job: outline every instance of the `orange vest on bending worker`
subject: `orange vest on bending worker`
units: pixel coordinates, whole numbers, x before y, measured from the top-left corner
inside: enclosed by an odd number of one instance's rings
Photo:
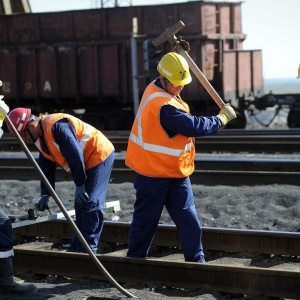
[[[44,139],[47,145],[50,152],[50,155],[42,149],[41,144],[41,138],[39,138],[37,146],[39,150],[40,150],[44,157],[56,163],[68,172],[70,172],[70,169],[66,160],[62,154],[59,147],[54,138],[52,134],[52,127],[55,122],[63,118],[68,119],[73,127],[83,152],[84,157],[85,169],[89,169],[99,164],[105,160],[110,154],[114,149],[113,145],[100,131],[88,124],[68,114],[58,113],[53,114],[41,116],[41,124],[43,129],[44,135]]]
[[[186,177],[192,174],[194,170],[194,163],[195,153],[194,138],[188,137],[178,134],[170,139],[160,123],[160,110],[163,105],[171,105],[185,112],[189,113],[189,108],[187,104],[181,100],[173,97],[162,89],[158,88],[154,83],[150,83],[144,93],[129,137],[125,163],[139,174],[151,177],[174,178],[181,178]]]

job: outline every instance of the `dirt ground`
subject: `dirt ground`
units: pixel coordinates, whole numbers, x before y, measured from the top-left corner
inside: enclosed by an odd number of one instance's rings
[[[215,186],[193,185],[196,206],[203,227],[218,227],[244,229],[288,231],[295,232],[300,231],[300,201],[299,197],[300,191],[300,186],[282,185],[238,186]],[[12,300],[18,299],[27,300],[36,299],[40,300],[53,299],[57,300],[76,299],[93,299],[92,296],[102,299],[128,299],[119,290],[108,283],[53,277],[42,278],[21,274],[15,274],[22,280],[35,283],[39,289],[35,296],[8,296],[0,295],[0,299]],[[151,299],[159,300],[200,299],[206,300],[217,299],[268,299],[263,297],[252,297],[240,295],[226,295],[209,289],[209,287],[195,290],[169,289],[155,284],[147,286],[141,282],[136,284],[124,286],[127,291],[140,299],[146,300]],[[8,214],[26,214],[29,208],[32,208],[39,198],[39,181],[13,181],[1,180],[0,184],[1,194],[0,207]],[[124,222],[131,222],[133,206],[135,199],[135,193],[132,183],[125,183],[115,184],[111,183],[108,189],[107,202],[120,200],[121,210],[116,212],[110,208],[106,210],[105,220],[116,220]],[[74,182],[57,182],[56,187],[57,194],[67,210],[73,210],[74,188]],[[166,211],[163,211],[160,222],[166,224],[173,224]],[[49,204],[52,213],[59,212],[59,208],[51,197]]]
[[[219,185],[215,186],[193,185],[196,206],[202,226],[207,227],[219,227],[245,229],[289,231],[295,232],[300,230],[300,226],[299,222],[300,216],[300,186],[286,185],[233,186],[225,186]],[[0,207],[8,214],[26,214],[31,207],[38,201],[40,192],[39,187],[39,181],[30,181],[0,180],[0,187],[2,194],[0,202]],[[121,210],[116,212],[109,208],[106,210],[105,219],[111,221],[131,222],[132,218],[133,206],[135,199],[135,191],[131,182],[129,183],[109,184],[107,195],[107,202],[114,201],[120,201]],[[74,182],[56,182],[56,192],[58,196],[67,210],[72,210],[74,201]],[[160,222],[166,224],[173,224],[167,212],[163,211]],[[49,205],[53,214],[60,211],[54,199],[50,198]]]

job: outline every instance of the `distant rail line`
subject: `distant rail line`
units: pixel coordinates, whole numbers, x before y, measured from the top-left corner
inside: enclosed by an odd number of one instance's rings
[[[300,129],[295,129],[277,130],[273,130],[224,130],[214,135],[196,138],[196,151],[199,153],[226,152],[236,153],[240,152],[261,153],[300,153]],[[126,150],[129,133],[128,131],[109,131],[104,133],[112,142],[118,152]],[[0,151],[20,151],[21,149],[16,138],[9,134],[5,134],[0,141]],[[28,144],[29,149],[32,151],[36,150],[34,144]]]
[[[222,292],[247,295],[262,295],[273,297],[297,298],[300,293],[300,261],[299,257],[300,235],[296,233],[229,229],[221,228],[203,228],[203,240],[207,260],[207,264],[185,262],[181,253],[179,236],[176,227],[172,225],[159,225],[148,259],[126,258],[128,236],[130,223],[105,222],[97,256],[103,265],[119,283],[134,282],[159,282],[162,286],[181,288],[200,288],[205,285]],[[87,254],[66,252],[61,245],[70,242],[72,234],[71,228],[65,219],[58,220],[39,223],[24,227],[18,227],[14,229],[15,241],[14,269],[19,272],[30,272],[38,274],[65,276],[73,278],[85,278],[106,280],[89,258]]]
[[[300,163],[299,159],[288,158],[264,158],[264,155],[284,154],[286,157],[290,154],[296,154],[300,152],[300,129],[290,129],[288,130],[223,130],[218,134],[211,136],[196,138],[196,146],[197,156],[195,162],[195,171],[191,177],[194,184],[201,184],[212,185],[219,184],[234,185],[249,184],[253,185],[258,184],[298,184],[300,173]],[[32,165],[23,152],[15,137],[9,134],[5,134],[3,139],[0,140],[0,179],[32,180],[39,179],[37,174]],[[110,138],[114,144],[116,149],[116,157],[111,177],[111,182],[117,183],[131,181],[134,179],[135,173],[126,166],[124,161],[129,131],[112,131],[104,133]],[[57,180],[70,180],[69,176],[62,170],[58,167],[57,176]],[[208,156],[204,156],[203,153],[212,154],[220,154],[229,153],[229,158]],[[37,150],[33,144],[26,144],[37,160]],[[233,157],[238,153],[240,157]],[[245,154],[253,154],[250,157]],[[256,154],[262,155],[261,157],[254,155]]]
[[[300,160],[296,159],[276,158],[257,158],[253,157],[247,158],[236,157],[230,158],[214,157],[206,158],[196,157],[195,162],[195,171],[191,176],[192,184],[219,185],[241,185],[245,184],[249,185],[266,184],[299,184],[300,178]],[[36,180],[40,179],[31,161],[24,154],[16,153],[0,153],[0,179],[13,180]],[[111,183],[132,182],[136,173],[125,165],[125,155],[121,153],[116,153],[114,165],[111,176]],[[57,181],[66,181],[71,180],[71,176],[66,173],[62,168],[57,167]],[[33,157],[37,160],[37,154]]]

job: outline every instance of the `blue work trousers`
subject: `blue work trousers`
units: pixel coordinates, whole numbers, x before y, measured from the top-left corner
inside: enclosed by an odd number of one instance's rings
[[[129,257],[145,258],[148,254],[164,205],[178,230],[181,240],[182,250],[186,261],[197,262],[205,262],[202,244],[202,230],[195,206],[192,188],[189,177],[183,178],[158,178],[148,177],[137,174],[134,182],[134,186],[136,190],[136,201],[134,205],[133,220],[131,224],[129,236],[129,249],[127,255]]]
[[[0,258],[6,258],[13,255],[13,231],[12,227],[11,222],[8,216],[0,209]]]
[[[114,161],[114,152],[112,152],[104,162],[86,171],[87,177],[85,184],[85,189],[89,196],[89,199],[87,203],[80,205],[75,202],[75,208],[76,224],[79,230],[94,253],[96,253],[104,222],[104,207],[108,185]],[[87,252],[78,238],[74,233],[70,247],[74,250],[80,252]]]

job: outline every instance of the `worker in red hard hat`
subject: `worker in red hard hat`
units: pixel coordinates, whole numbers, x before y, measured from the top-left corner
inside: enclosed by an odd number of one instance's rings
[[[14,256],[13,243],[13,231],[11,222],[8,216],[0,208],[0,293],[6,293],[12,295],[24,295],[33,294],[37,291],[37,287],[33,284],[20,284],[14,281],[14,274],[12,262],[12,256]],[[4,120],[6,116],[9,111],[9,108],[3,100],[0,100],[0,127],[2,126]],[[0,129],[0,138],[2,137],[3,131],[1,127]]]
[[[18,132],[21,137],[25,136],[24,135],[24,133],[28,132],[26,126],[30,123],[28,122],[34,121],[35,117],[34,115],[31,115],[31,109],[27,108],[18,108],[13,110],[12,110],[9,115],[9,117],[12,122],[12,123]]]
[[[62,113],[57,113],[46,115],[36,116],[32,114],[30,108],[16,108],[10,112],[9,117],[18,132],[25,142],[32,141],[36,146],[40,152],[39,159],[39,165],[52,187],[55,188],[56,165],[60,166],[71,174],[76,186],[75,193],[75,205],[76,223],[78,228],[94,253],[96,253],[104,222],[104,207],[107,189],[114,160],[114,146],[99,130],[77,118],[71,115]],[[47,208],[50,194],[43,182],[41,182],[41,196],[36,206],[38,210],[43,211]],[[69,251],[83,252],[87,252],[75,234],[74,234]]]

